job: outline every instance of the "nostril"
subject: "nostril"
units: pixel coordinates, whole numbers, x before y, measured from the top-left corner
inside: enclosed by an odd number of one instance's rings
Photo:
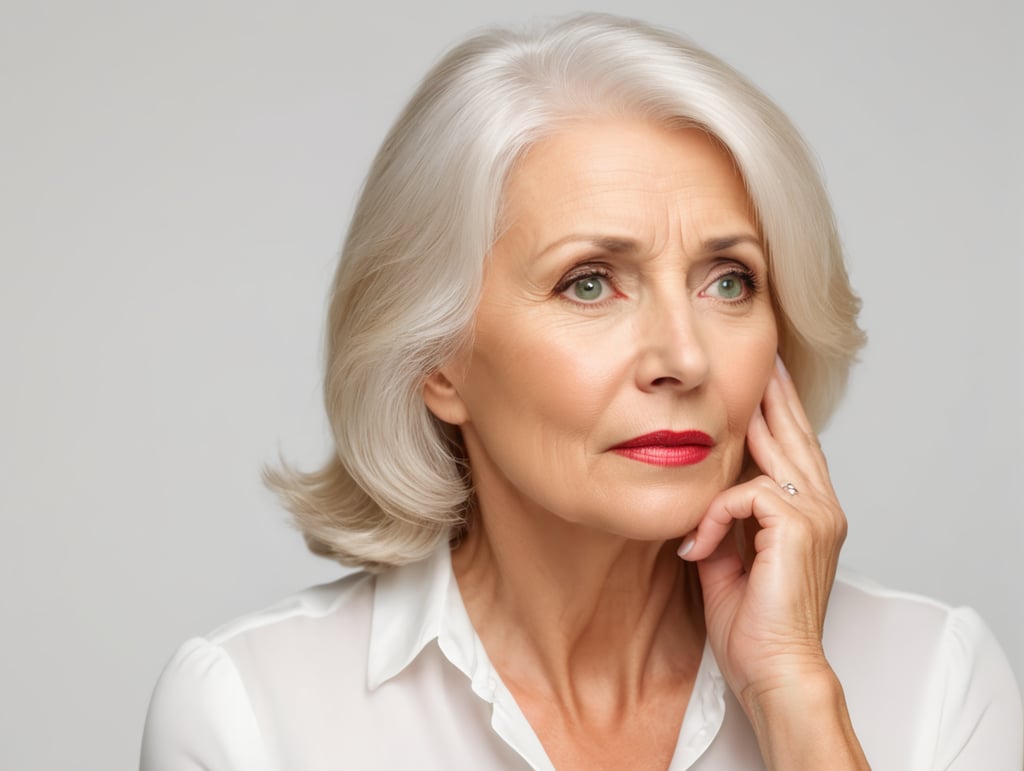
[[[659,377],[652,381],[652,385],[656,386],[667,385],[673,386],[677,385],[681,385],[682,381],[676,377],[666,376],[664,377]]]

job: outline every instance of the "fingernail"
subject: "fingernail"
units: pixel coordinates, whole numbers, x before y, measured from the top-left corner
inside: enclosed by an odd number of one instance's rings
[[[678,557],[685,557],[692,549],[695,544],[696,539],[694,535],[687,536],[680,545],[677,551]]]
[[[785,380],[789,380],[790,376],[783,361],[782,361],[781,357],[777,352],[776,357],[776,367],[781,377]]]

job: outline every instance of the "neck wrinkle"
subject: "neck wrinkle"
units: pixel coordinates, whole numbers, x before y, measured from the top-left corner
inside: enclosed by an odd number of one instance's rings
[[[513,694],[555,701],[569,715],[600,717],[612,721],[634,710],[648,690],[679,679],[694,679],[705,641],[696,571],[675,556],[675,543],[636,542],[565,522],[547,520],[542,528],[516,527],[506,520],[492,523],[478,512],[474,523],[452,555],[452,564],[466,610],[495,668]]]

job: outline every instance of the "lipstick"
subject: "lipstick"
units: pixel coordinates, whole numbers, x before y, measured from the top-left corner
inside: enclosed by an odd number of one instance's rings
[[[612,451],[631,459],[657,466],[678,466],[693,465],[705,459],[710,453],[714,445],[713,439],[703,432],[694,430],[679,432],[664,430],[659,430],[628,440],[613,447]]]

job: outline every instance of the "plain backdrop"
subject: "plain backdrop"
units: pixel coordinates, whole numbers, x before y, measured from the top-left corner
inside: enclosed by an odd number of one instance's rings
[[[347,2],[37,2],[3,2],[0,30],[0,590],[3,629],[0,673],[0,768],[9,769],[113,769],[134,767],[149,693],[163,665],[179,642],[299,588],[338,576],[340,567],[310,556],[257,476],[279,453],[308,466],[321,460],[328,446],[319,393],[321,330],[327,287],[353,202],[376,147],[415,83],[443,50],[479,25],[582,10],[604,10],[637,16],[679,30],[748,74],[792,116],[822,160],[870,338],[844,404],[822,439],[851,528],[843,562],[891,586],[976,607],[993,627],[1021,679],[1024,675],[1022,449],[1024,230],[1021,4],[1015,0],[966,3],[876,0],[827,4],[738,0],[472,3],[465,0]]]

